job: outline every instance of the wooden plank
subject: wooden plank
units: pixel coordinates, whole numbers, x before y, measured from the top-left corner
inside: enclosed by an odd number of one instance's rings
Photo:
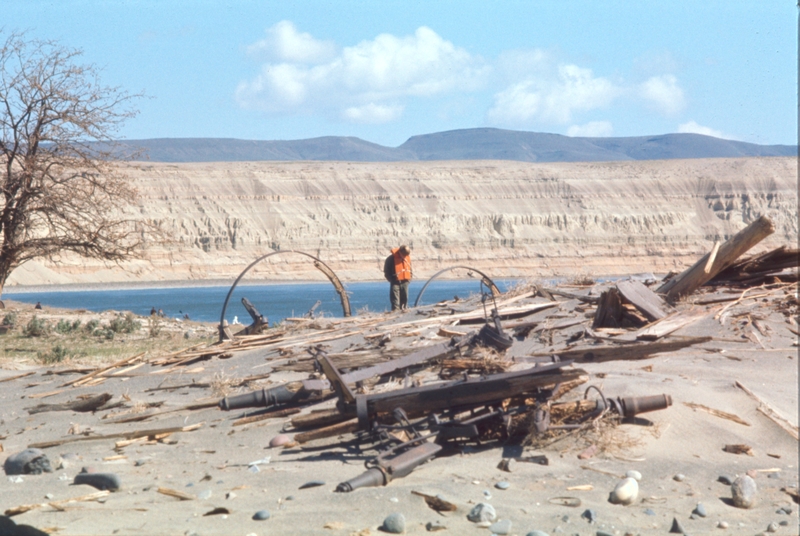
[[[692,337],[646,343],[611,346],[588,346],[577,348],[570,348],[558,349],[545,353],[536,353],[524,358],[515,358],[515,361],[534,361],[538,358],[557,355],[563,360],[573,360],[579,363],[593,363],[620,360],[638,360],[648,358],[655,354],[676,351],[689,346],[714,340],[709,336],[705,337]]]
[[[634,338],[638,340],[653,341],[663,337],[683,327],[712,314],[715,310],[709,311],[694,308],[687,310],[674,313],[637,331]]]
[[[762,400],[753,392],[738,381],[736,381],[735,385],[744,391],[755,400],[759,403],[758,410],[790,434],[796,440],[800,439],[800,432],[797,425],[793,425],[784,417],[768,404]]]
[[[617,282],[616,286],[622,297],[643,313],[648,320],[652,322],[666,317],[669,313],[671,308],[665,303],[663,299],[639,281],[629,280]]]
[[[658,287],[657,292],[665,294],[667,301],[674,302],[682,297],[690,294],[733,263],[743,254],[774,232],[774,226],[770,219],[764,215],[750,224],[720,246],[713,264],[709,272],[704,271],[711,253],[705,255],[692,266],[680,274]]]

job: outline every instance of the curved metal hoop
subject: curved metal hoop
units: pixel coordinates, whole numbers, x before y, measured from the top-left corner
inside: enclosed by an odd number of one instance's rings
[[[244,269],[234,282],[227,294],[222,309],[220,320],[220,330],[222,329],[228,304],[234,290],[245,274],[257,264],[267,258],[278,254],[291,253],[297,253],[313,259],[315,267],[321,271],[330,280],[340,297],[343,311],[343,316],[347,317],[351,316],[349,299],[345,290],[341,282],[334,272],[321,260],[307,253],[297,250],[282,250],[272,252],[259,257]]]
[[[478,273],[482,277],[481,282],[489,288],[493,296],[497,296],[501,293],[492,280],[485,274],[477,269],[466,266],[452,266],[439,271],[426,281],[415,300],[414,307],[418,306],[419,303],[427,286],[440,275],[449,271],[456,269],[464,269]]]

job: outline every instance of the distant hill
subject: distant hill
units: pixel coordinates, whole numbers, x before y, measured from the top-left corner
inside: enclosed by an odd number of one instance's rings
[[[567,162],[645,160],[758,156],[797,156],[797,147],[788,145],[760,145],[695,134],[672,134],[636,137],[602,138],[571,137],[554,134],[506,130],[491,128],[474,128],[414,136],[395,149],[355,138],[330,136],[302,140],[264,141],[218,138],[177,138],[126,140],[124,144],[142,149],[150,161],[163,162],[300,161],[346,161],[369,162],[453,160],[504,160],[534,162]]]

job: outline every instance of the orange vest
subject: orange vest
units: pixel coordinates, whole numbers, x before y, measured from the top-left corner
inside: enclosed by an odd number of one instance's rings
[[[411,266],[411,260],[410,255],[401,255],[398,247],[391,250],[394,258],[396,279],[399,281],[410,281],[412,277]]]

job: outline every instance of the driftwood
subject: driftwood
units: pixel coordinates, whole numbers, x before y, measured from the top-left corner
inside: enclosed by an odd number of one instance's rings
[[[94,411],[107,403],[113,397],[108,392],[103,394],[83,400],[77,400],[72,402],[56,404],[40,404],[26,409],[29,414],[33,414],[52,411],[65,411],[88,412]]]
[[[197,430],[205,424],[203,423],[197,423],[197,424],[186,426],[124,432],[109,434],[103,434],[84,436],[73,436],[53,441],[30,444],[27,448],[36,448],[43,449],[70,443],[96,440],[124,438],[125,439],[134,439],[144,437],[181,432],[187,432]]]
[[[107,496],[112,492],[105,490],[90,494],[63,500],[44,503],[22,505],[7,509],[4,513],[5,515],[10,517],[33,510],[37,508],[48,506],[52,507],[58,510],[64,510],[63,506],[70,503],[77,502],[84,502],[93,501]],[[13,534],[23,534],[23,532],[16,532]]]
[[[539,358],[557,355],[562,360],[572,360],[578,363],[593,363],[618,360],[638,360],[648,358],[655,354],[675,351],[686,347],[711,341],[713,338],[709,336],[703,337],[690,337],[673,340],[617,346],[588,346],[577,348],[566,348],[546,353],[535,353],[525,358],[515,358],[515,361],[535,361]]]
[[[665,294],[667,300],[673,302],[693,292],[698,288],[709,281],[734,262],[743,254],[774,232],[774,226],[770,219],[765,216],[761,216],[719,247],[713,265],[707,273],[706,265],[710,256],[710,252],[698,260],[694,265],[657,288],[657,292]]]
[[[247,417],[240,418],[232,423],[232,426],[238,426],[275,418],[285,417],[299,413],[301,410],[297,408],[285,408]]]
[[[749,423],[736,415],[712,408],[699,404],[688,402],[684,402],[684,405],[693,409],[697,409],[702,410],[712,415],[732,421],[746,426],[750,426],[750,423]]]
[[[180,499],[181,500],[195,500],[196,498],[195,496],[190,494],[169,488],[162,487],[158,487],[156,491],[159,493]]]
[[[355,432],[359,429],[358,419],[354,418],[346,421],[306,432],[301,432],[293,436],[294,441],[300,444],[306,443],[313,440],[321,439]]]
[[[30,371],[21,374],[1,379],[0,378],[0,383],[5,382],[11,381],[22,378],[32,375],[36,373],[35,371]]]
[[[96,370],[79,378],[72,380],[61,385],[61,387],[65,387],[73,385],[76,386],[86,383],[102,373],[112,370],[121,366],[128,365],[143,357],[146,353],[140,353],[140,354],[121,360],[110,365]]]

